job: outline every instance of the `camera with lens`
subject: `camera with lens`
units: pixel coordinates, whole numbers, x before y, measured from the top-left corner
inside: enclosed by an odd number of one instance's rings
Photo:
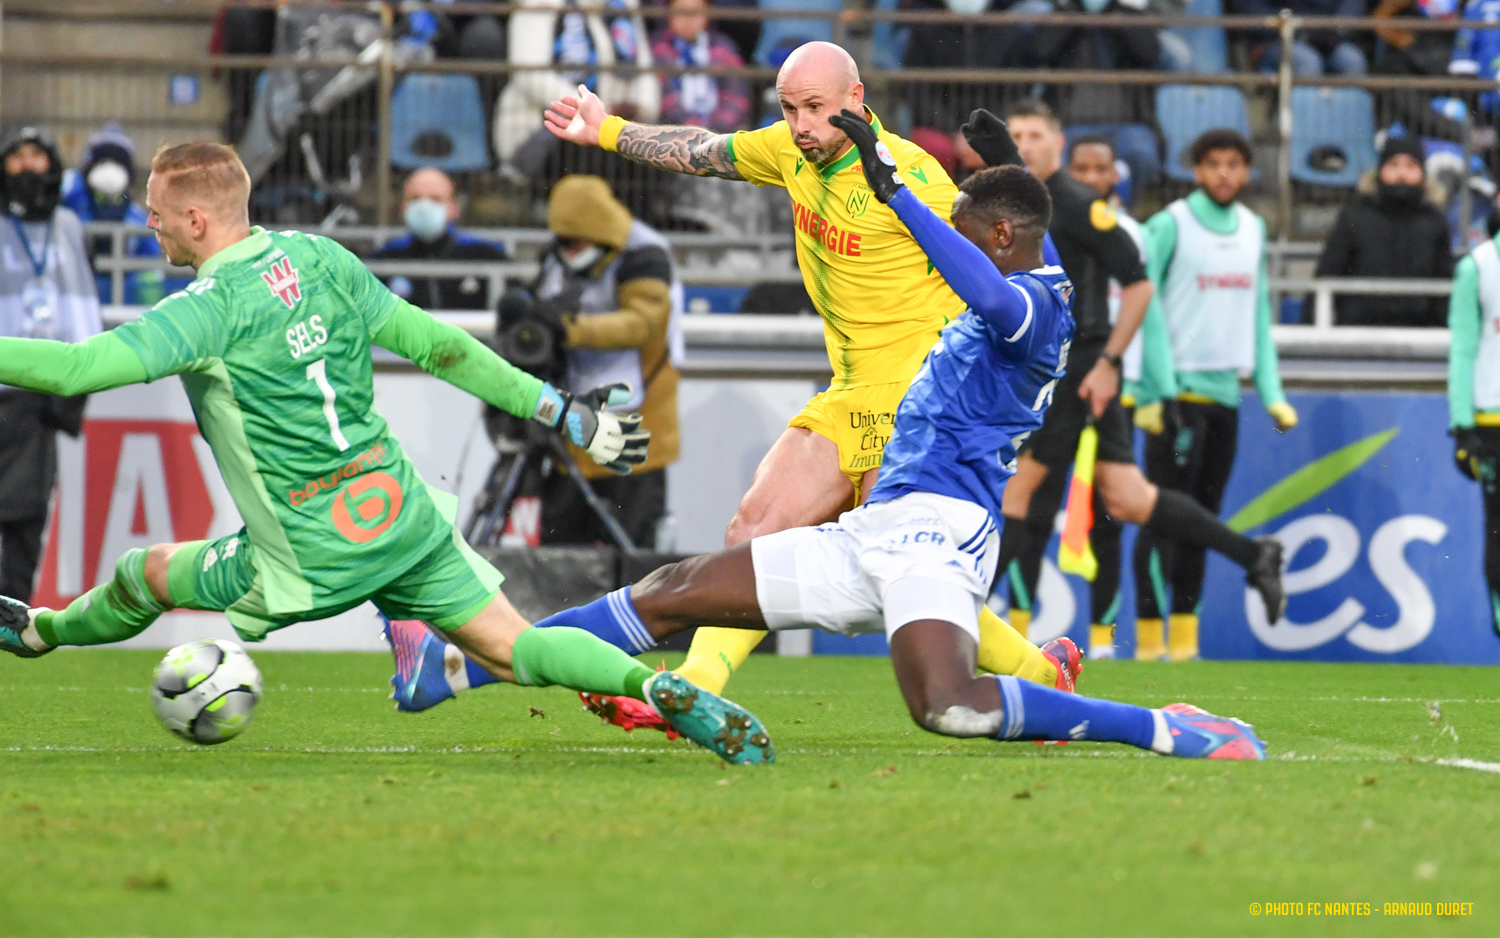
[[[563,317],[578,312],[580,291],[576,288],[567,290],[555,297],[545,300],[539,299],[529,290],[515,285],[504,290],[498,306],[494,348],[498,354],[512,364],[558,387],[566,386],[568,371],[566,355],[566,332]]]

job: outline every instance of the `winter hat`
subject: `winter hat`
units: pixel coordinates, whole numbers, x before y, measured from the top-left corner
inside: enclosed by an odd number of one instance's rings
[[[111,161],[118,163],[126,169],[133,183],[136,174],[135,165],[135,146],[131,139],[116,122],[109,122],[101,130],[90,137],[86,143],[82,163],[81,172],[85,177],[94,166],[102,162]]]
[[[1380,153],[1378,166],[1383,166],[1397,156],[1404,154],[1410,156],[1420,165],[1424,165],[1426,157],[1422,144],[1419,138],[1413,135],[1408,134],[1400,136],[1392,136],[1387,139]]]

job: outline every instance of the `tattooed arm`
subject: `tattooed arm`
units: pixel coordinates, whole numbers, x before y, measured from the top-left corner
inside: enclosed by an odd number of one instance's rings
[[[688,126],[644,125],[631,123],[622,130],[616,145],[617,152],[631,160],[672,172],[704,176],[715,176],[735,180],[743,179],[729,155],[729,135],[715,133],[705,128]]]
[[[631,160],[672,172],[737,180],[744,179],[729,156],[729,135],[717,134],[702,127],[646,125],[630,123],[624,125],[610,147]],[[599,146],[601,130],[609,116],[598,96],[580,86],[578,97],[565,96],[551,105],[545,115],[546,126],[556,136],[584,146]]]

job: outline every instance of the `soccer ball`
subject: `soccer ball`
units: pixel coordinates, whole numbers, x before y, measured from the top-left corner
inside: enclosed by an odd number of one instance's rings
[[[262,694],[262,679],[251,657],[237,644],[225,640],[203,639],[173,648],[156,668],[151,688],[151,696],[157,715],[168,729],[182,738],[201,744],[215,744],[234,738],[250,726],[254,709]]]

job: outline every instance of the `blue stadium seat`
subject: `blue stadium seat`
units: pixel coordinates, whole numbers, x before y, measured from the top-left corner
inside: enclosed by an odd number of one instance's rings
[[[1217,27],[1192,27],[1165,30],[1182,38],[1192,50],[1192,71],[1202,73],[1220,73],[1229,71],[1227,57],[1227,43],[1224,29]],[[1223,14],[1223,0],[1191,0],[1184,11],[1187,16],[1219,16]]]
[[[1166,142],[1166,158],[1162,169],[1169,178],[1190,181],[1194,178],[1192,168],[1184,164],[1184,151],[1204,131],[1216,128],[1227,128],[1239,131],[1248,138],[1250,134],[1246,103],[1242,92],[1237,88],[1220,86],[1165,85],[1157,89],[1155,100],[1156,116]]]
[[[1377,158],[1373,144],[1375,130],[1372,97],[1367,90],[1351,88],[1294,88],[1292,94],[1292,117],[1293,123],[1291,177],[1298,182],[1336,186],[1353,186],[1363,172],[1375,166]],[[1343,169],[1317,169],[1310,157],[1328,157],[1334,151],[1342,152]]]
[[[765,66],[779,65],[771,57],[778,46],[806,41],[833,41],[833,24],[831,20],[813,19],[768,19],[763,22],[762,32],[753,57],[755,63]],[[758,5],[761,10],[772,12],[780,10],[807,11],[838,11],[842,9],[842,0],[761,0]]]
[[[407,76],[397,87],[392,98],[392,163],[400,169],[409,169],[430,166],[452,173],[487,169],[490,165],[485,132],[485,116],[478,84],[474,76],[416,73]]]

